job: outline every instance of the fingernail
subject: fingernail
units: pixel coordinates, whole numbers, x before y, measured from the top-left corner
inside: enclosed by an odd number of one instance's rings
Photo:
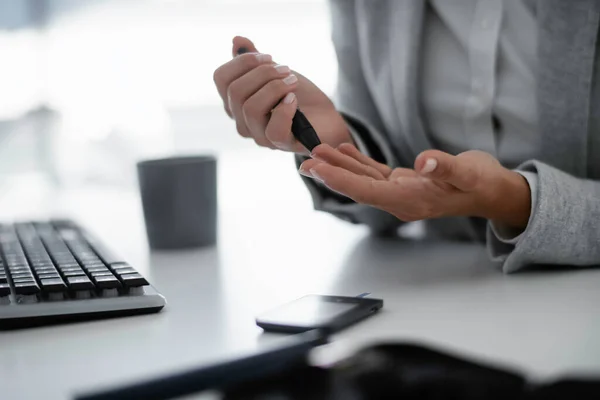
[[[290,74],[290,75],[283,79],[283,82],[288,85],[290,85],[298,81],[298,79],[294,74]]]
[[[302,165],[301,165],[298,171],[301,175],[311,178],[313,178],[313,177],[310,172],[305,170]]]
[[[429,173],[433,171],[434,171],[438,164],[436,159],[430,158],[428,159],[427,159],[422,169],[421,168],[421,173]]]
[[[318,155],[313,152],[313,153],[310,154],[310,157],[313,159],[320,161],[326,161],[323,159]]]
[[[265,54],[256,54],[256,56],[255,56],[259,63],[271,62],[272,60],[272,59],[271,55]]]
[[[323,178],[320,177],[314,168],[310,169],[310,171],[313,178],[318,181],[322,183],[324,182]]]
[[[274,67],[278,73],[283,74],[291,73],[289,72],[291,71],[289,67],[285,65],[275,65]]]
[[[283,102],[285,104],[290,104],[294,101],[296,97],[294,93],[290,92],[284,97]]]

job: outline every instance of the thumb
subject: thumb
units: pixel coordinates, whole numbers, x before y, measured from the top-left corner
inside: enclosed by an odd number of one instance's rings
[[[239,36],[235,36],[232,41],[232,56],[234,57],[241,54],[248,52],[258,52],[252,41],[245,37]]]
[[[437,150],[428,150],[423,152],[416,158],[414,166],[415,171],[421,175],[433,179],[445,182],[465,192],[473,191],[479,182],[482,168],[481,161],[477,156],[473,157],[468,156],[466,157],[456,156]]]

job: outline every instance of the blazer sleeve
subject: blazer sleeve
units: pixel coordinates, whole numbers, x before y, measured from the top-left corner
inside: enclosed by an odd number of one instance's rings
[[[366,82],[361,64],[355,7],[355,0],[330,0],[330,12],[332,19],[332,38],[338,62],[338,78],[336,94],[333,100],[336,107],[345,119],[351,134],[361,150],[377,160],[393,167],[398,165],[382,132],[382,124]],[[390,214],[372,207],[358,204],[347,198],[332,191],[309,178],[302,177],[311,195],[315,209],[327,212],[349,222],[368,225],[375,234],[386,234],[394,232],[402,222]],[[297,166],[307,158],[296,156]]]
[[[578,178],[536,160],[520,165],[519,170],[537,175],[537,179],[530,181],[535,183],[535,200],[527,227],[514,243],[502,239],[489,228],[487,237],[490,254],[495,259],[503,262],[503,271],[507,273],[514,272],[532,264],[589,266],[600,264],[600,181]]]

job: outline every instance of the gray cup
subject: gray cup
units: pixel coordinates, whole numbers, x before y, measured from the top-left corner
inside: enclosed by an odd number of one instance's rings
[[[214,156],[186,156],[142,161],[137,164],[138,178],[149,246],[153,249],[175,249],[215,245],[217,235],[217,164]]]

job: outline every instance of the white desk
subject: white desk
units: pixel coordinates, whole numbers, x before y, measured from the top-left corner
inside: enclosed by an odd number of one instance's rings
[[[253,319],[256,313],[310,292],[351,295],[367,291],[385,299],[384,312],[340,334],[331,351],[346,351],[379,339],[420,341],[473,356],[487,358],[519,368],[534,378],[546,378],[566,372],[600,373],[600,270],[525,273],[505,276],[487,261],[485,250],[477,245],[370,240],[363,228],[352,226],[311,210],[310,199],[296,176],[288,156],[266,151],[258,153],[242,153],[220,158],[220,241],[217,248],[169,253],[148,253],[137,192],[111,189],[61,192],[52,202],[52,196],[36,197],[35,191],[16,189],[6,193],[0,203],[1,218],[55,214],[73,215],[139,268],[168,299],[168,306],[158,314],[0,333],[0,399],[36,398],[61,399],[88,389],[123,383],[250,352],[270,345],[281,337],[261,334]],[[313,250],[308,254],[300,250],[308,245]]]

